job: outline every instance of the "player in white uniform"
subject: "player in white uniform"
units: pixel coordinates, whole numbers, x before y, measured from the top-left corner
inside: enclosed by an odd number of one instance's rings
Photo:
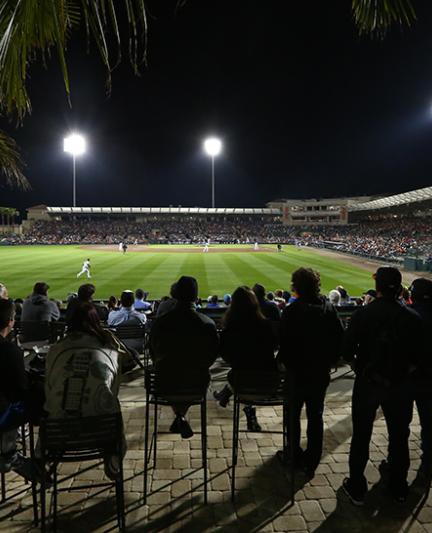
[[[122,252],[123,250],[123,244],[121,241],[119,244],[119,251]]]
[[[254,250],[257,251],[259,249],[258,242],[255,242],[254,246]]]
[[[78,273],[76,277],[79,278],[82,274],[86,273],[87,274],[87,278],[91,278],[90,271],[91,266],[90,263],[90,259],[88,259],[83,262],[83,263],[81,271]]]
[[[204,254],[205,253],[209,252],[209,245],[210,241],[208,239],[205,243],[203,250]]]

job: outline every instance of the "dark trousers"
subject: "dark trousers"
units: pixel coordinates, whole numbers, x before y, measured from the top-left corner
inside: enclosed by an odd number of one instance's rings
[[[373,383],[361,377],[357,377],[354,384],[352,399],[352,420],[353,428],[349,460],[350,480],[358,491],[367,491],[367,482],[364,473],[369,457],[369,446],[377,410],[381,406],[386,422],[389,441],[388,451],[389,477],[390,486],[395,490],[405,487],[410,462],[409,457],[408,439],[410,432],[409,427],[412,417],[413,403],[411,398],[409,385],[405,383],[397,386],[385,387]]]
[[[428,470],[432,470],[432,400],[431,389],[432,385],[431,381],[421,381],[419,380],[414,382],[413,387],[413,395],[416,405],[419,417],[421,429],[422,466]]]
[[[301,460],[308,468],[315,470],[319,464],[321,458],[323,445],[323,417],[325,396],[329,381],[328,375],[315,382],[294,379],[294,390],[291,402],[293,419],[293,427],[294,457]],[[303,406],[306,408],[307,424],[307,446],[305,451],[302,450],[300,445],[301,437],[301,427],[300,420]]]

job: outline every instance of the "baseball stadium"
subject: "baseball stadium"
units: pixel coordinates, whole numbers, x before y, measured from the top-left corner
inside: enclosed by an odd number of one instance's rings
[[[284,199],[271,202],[264,208],[193,208],[59,207],[37,206],[28,209],[27,218],[19,225],[2,225],[1,230],[2,280],[14,294],[24,298],[30,294],[35,280],[43,280],[49,284],[51,297],[62,300],[77,290],[77,276],[84,260],[90,259],[92,281],[97,287],[97,298],[104,300],[127,289],[143,288],[151,300],[157,300],[169,294],[171,284],[182,275],[194,276],[198,281],[200,298],[206,300],[209,296],[230,294],[240,284],[261,284],[270,292],[281,289],[290,291],[290,275],[299,266],[307,266],[320,271],[322,290],[326,293],[341,285],[354,297],[360,298],[373,285],[371,275],[379,264],[395,264],[403,269],[405,286],[421,272],[428,276],[431,268],[432,246],[431,228],[432,216],[432,187],[391,196],[329,199],[291,200]],[[121,248],[120,244],[126,244],[125,253]]]

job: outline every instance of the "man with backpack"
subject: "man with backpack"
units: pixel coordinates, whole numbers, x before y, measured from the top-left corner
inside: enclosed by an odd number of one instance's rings
[[[402,287],[402,278],[399,270],[393,267],[379,267],[375,275],[377,297],[374,301],[355,312],[346,332],[343,350],[343,355],[347,361],[353,362],[356,375],[352,398],[352,419],[353,429],[349,460],[349,477],[344,480],[343,489],[353,504],[363,505],[368,486],[364,472],[369,456],[369,446],[377,410],[381,407],[387,424],[389,441],[388,452],[388,461],[389,487],[395,501],[402,503],[406,500],[408,491],[407,476],[409,465],[409,455],[408,440],[413,404],[410,393],[410,375],[415,368],[423,346],[421,321],[419,315],[398,300]]]
[[[330,379],[330,371],[339,359],[343,335],[343,327],[334,307],[320,295],[320,274],[309,268],[300,268],[292,274],[292,290],[296,295],[296,300],[284,309],[280,324],[280,347],[278,359],[286,367],[288,392],[291,396],[290,406],[292,410],[293,424],[294,459],[297,466],[301,467],[309,478],[313,477],[321,458],[323,438],[323,416],[325,395]],[[304,451],[300,446],[301,434],[300,418],[303,404],[306,408],[307,420],[307,447]],[[283,457],[279,451],[277,457]]]

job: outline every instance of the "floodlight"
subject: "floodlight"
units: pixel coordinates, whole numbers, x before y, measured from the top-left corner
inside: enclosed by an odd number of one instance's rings
[[[79,134],[73,133],[64,139],[64,151],[70,153],[74,156],[81,155],[86,152],[86,145],[85,138]]]
[[[76,207],[76,156],[79,156],[85,153],[86,149],[86,142],[84,137],[76,133],[71,133],[69,136],[64,138],[64,152],[71,153],[73,160],[73,198],[72,203],[73,207]]]
[[[212,137],[207,139],[204,142],[204,148],[207,154],[211,156],[212,157],[219,155],[222,149],[222,143],[219,138]]]

